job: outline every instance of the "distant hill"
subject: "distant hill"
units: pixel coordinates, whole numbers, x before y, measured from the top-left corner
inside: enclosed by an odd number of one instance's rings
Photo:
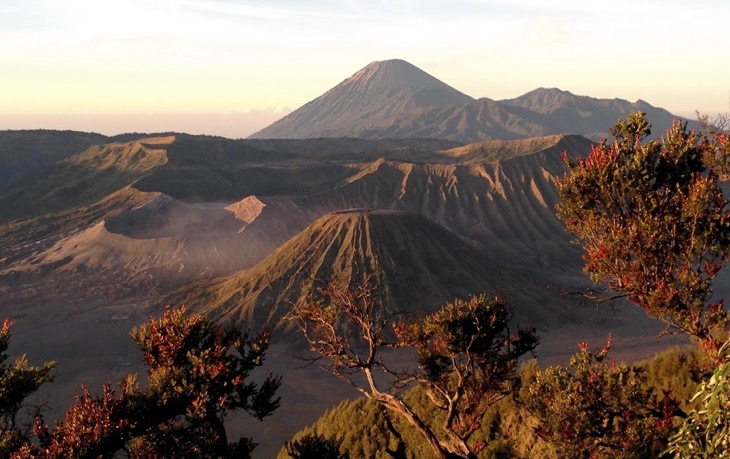
[[[288,138],[355,137],[370,139],[395,138],[435,138],[470,143],[493,139],[516,139],[568,133],[582,135],[596,141],[602,138],[611,138],[608,129],[618,120],[625,118],[627,114],[638,111],[646,112],[657,136],[664,132],[677,116],[640,100],[634,102],[618,99],[599,99],[577,95],[555,88],[540,88],[514,99],[498,101],[486,98],[474,100],[401,59],[373,62],[324,94],[250,137],[255,138]]]
[[[350,209],[373,209],[377,218],[415,222],[427,219],[441,231],[455,237],[489,269],[489,283],[469,281],[464,288],[450,276],[451,287],[442,280],[434,284],[435,292],[424,304],[440,304],[449,296],[484,291],[516,292],[517,304],[531,307],[518,314],[529,323],[573,322],[571,310],[556,296],[564,284],[580,283],[580,252],[553,213],[557,195],[553,180],[565,172],[561,152],[574,156],[589,152],[592,142],[581,136],[561,135],[507,141],[493,140],[465,145],[447,141],[419,140],[306,139],[298,140],[234,140],[199,136],[177,135],[95,146],[16,182],[0,194],[0,198],[0,276],[72,276],[80,281],[105,283],[110,279],[126,286],[124,292],[135,292],[139,285],[153,285],[163,295],[187,281],[219,283],[212,278],[254,268],[282,244],[325,215]],[[461,274],[456,266],[450,267],[456,278],[467,281],[473,274],[483,280],[478,267]],[[419,273],[402,285],[419,285],[418,291],[428,291]],[[264,288],[270,273],[278,272],[273,266],[256,274]],[[444,248],[462,254],[456,258],[471,259],[464,249]],[[305,276],[293,282],[306,291]],[[395,240],[407,240],[405,228]],[[423,265],[423,259],[403,263]],[[417,238],[429,241],[432,236],[422,235]],[[415,292],[398,295],[401,300]],[[153,301],[158,292],[144,300]]]
[[[0,131],[0,189],[18,179],[60,160],[67,158],[80,152],[92,145],[106,142],[108,138],[100,134],[72,131],[42,130],[16,130]]]
[[[91,146],[82,152],[52,164],[7,186],[0,195],[0,223],[49,213],[58,212],[80,206],[87,206],[133,183],[167,161],[165,148],[174,141],[174,136],[141,139],[134,141]]]
[[[669,128],[674,120],[680,117],[640,99],[634,102],[618,99],[598,99],[585,96],[580,96],[554,88],[539,88],[514,99],[500,101],[501,105],[512,108],[515,114],[533,123],[543,126],[543,133],[533,135],[546,135],[555,131],[576,133],[595,140],[602,138],[612,139],[608,130],[620,119],[625,119],[628,114],[639,111],[646,113],[648,121],[652,124],[652,133],[654,137],[659,137]],[[695,128],[699,128],[698,124],[693,121],[689,123]]]
[[[63,130],[36,129],[34,130],[0,130],[0,190],[14,182],[62,160],[69,158],[82,152],[94,145],[102,145],[116,143],[126,143],[147,138],[158,138],[173,137],[180,134],[169,132],[147,133],[127,133],[111,136],[90,132]],[[203,138],[217,138],[210,136],[199,136]]]
[[[279,220],[247,228],[256,215],[247,205],[258,202],[254,196],[298,196],[320,193],[345,184],[371,161],[382,157],[421,160],[454,159],[440,151],[461,145],[453,142],[428,139],[418,141],[404,140],[321,139],[284,141],[276,140],[233,140],[216,137],[179,134],[160,137],[132,134],[113,138],[113,142],[91,147],[15,181],[0,192],[0,277],[4,264],[19,272],[59,269],[63,270],[88,269],[106,273],[119,269],[127,270],[126,279],[131,281],[151,274],[157,280],[179,282],[194,277],[226,274],[252,265],[321,214],[316,214],[296,228],[285,228]]]
[[[252,320],[261,325],[273,326],[292,303],[303,301],[318,288],[317,280],[336,278],[348,282],[355,273],[366,274],[377,258],[386,273],[385,278],[398,281],[383,287],[390,304],[421,304],[414,309],[421,312],[440,305],[450,297],[481,292],[509,292],[519,305],[530,306],[517,314],[527,322],[547,324],[561,319],[567,311],[559,298],[556,278],[567,272],[578,272],[579,253],[553,212],[557,196],[552,180],[565,170],[560,155],[564,150],[573,155],[589,149],[592,142],[580,136],[554,136],[513,141],[490,141],[440,151],[441,163],[419,163],[381,159],[361,165],[343,184],[318,192],[299,195],[249,196],[226,207],[246,224],[240,234],[258,242],[291,239],[253,267],[221,280],[199,282],[165,299],[164,303],[186,304],[222,320]],[[375,209],[364,212],[346,209]]]
[[[114,272],[128,283],[142,285],[150,281],[175,284],[194,278],[200,278],[226,274],[252,264],[267,254],[273,244],[267,243],[254,232],[241,232],[246,225],[245,210],[238,210],[237,215],[222,205],[200,204],[187,204],[160,193],[139,193],[130,188],[126,189],[134,199],[131,208],[115,208],[109,205],[103,209],[107,214],[87,223],[82,210],[77,212],[79,225],[86,224],[90,226],[57,241],[47,249],[13,265],[15,272],[32,272],[37,270],[78,271],[108,275]]]
[[[590,149],[591,141],[579,136],[556,136],[508,141],[487,141],[469,145],[433,140],[363,140],[357,139],[241,140],[179,135],[98,145],[13,183],[0,198],[0,237],[0,257],[8,273],[84,273],[84,279],[120,279],[133,291],[136,285],[170,286],[196,279],[208,279],[250,268],[323,215],[354,208],[368,209],[428,219],[476,249],[492,272],[491,281],[501,278],[504,291],[520,290],[538,296],[524,300],[523,304],[540,303],[541,290],[509,286],[527,276],[523,272],[541,272],[532,285],[545,284],[565,267],[576,269],[577,249],[553,213],[557,196],[552,180],[565,171],[560,152],[578,155]],[[562,306],[528,314],[534,320],[562,315]],[[456,282],[453,287],[439,289],[449,294],[470,293]],[[507,260],[523,273],[517,275],[494,260]],[[439,293],[424,302],[443,303],[446,294]],[[471,274],[456,276],[469,280]]]

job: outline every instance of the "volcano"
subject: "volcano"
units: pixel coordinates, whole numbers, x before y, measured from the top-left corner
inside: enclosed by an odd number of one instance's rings
[[[480,293],[496,296],[515,280],[530,277],[498,264],[480,247],[422,216],[404,212],[354,209],[330,213],[320,218],[253,267],[217,281],[193,284],[167,298],[167,303],[184,304],[214,319],[229,322],[242,322],[255,327],[290,328],[292,324],[280,322],[293,305],[316,299],[325,285],[335,283],[343,287],[359,283],[370,277],[377,279],[377,289],[385,309],[392,312],[403,311],[416,316],[431,312],[447,301]]]
[[[250,136],[258,139],[286,138],[351,137],[380,138],[376,133],[388,127],[401,113],[433,108],[441,108],[469,103],[474,100],[404,60],[395,59],[373,62],[322,95],[268,127]]]

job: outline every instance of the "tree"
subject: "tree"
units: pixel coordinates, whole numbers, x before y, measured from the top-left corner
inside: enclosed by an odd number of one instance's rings
[[[594,357],[586,368],[596,367],[594,373],[584,372],[580,380],[588,382],[591,374],[597,375],[601,382],[592,387],[613,389],[606,397],[612,400],[609,404],[601,397],[573,391],[570,396],[560,391],[540,390],[543,397],[550,392],[564,402],[563,406],[572,410],[571,416],[559,415],[560,419],[581,417],[585,420],[594,420],[599,427],[591,426],[589,432],[595,432],[602,428],[603,411],[582,405],[588,397],[605,406],[615,406],[623,400],[636,400],[641,402],[630,410],[637,415],[649,411],[650,418],[646,421],[632,416],[630,430],[647,429],[641,435],[647,440],[644,444],[655,446],[648,457],[664,457],[659,454],[666,438],[674,430],[664,429],[659,433],[655,432],[657,422],[663,419],[667,386],[672,388],[670,398],[688,404],[699,381],[705,374],[703,367],[708,360],[696,349],[689,353],[682,352],[679,348],[672,348],[643,361],[627,366],[615,364],[610,358],[610,352],[598,363]],[[419,459],[436,457],[423,439],[403,418],[366,398],[361,397],[351,401],[345,401],[296,434],[293,439],[312,434],[343,440],[342,448],[350,453],[350,457],[363,457],[383,459],[397,457],[392,454],[398,445],[404,444],[402,458]],[[566,424],[560,421],[548,423],[526,408],[531,401],[530,389],[534,384],[536,376],[548,371],[539,367],[535,359],[520,364],[519,375],[519,390],[503,398],[489,409],[481,422],[481,428],[472,435],[487,442],[487,446],[477,454],[481,458],[563,459],[568,455],[565,451],[568,442],[551,441],[552,437],[544,428],[557,428],[558,435]],[[424,419],[443,419],[443,414],[429,401],[423,386],[416,386],[406,392],[405,400]],[[384,413],[389,413],[399,437],[394,439]],[[584,345],[585,351],[593,355],[603,354],[603,349],[590,350]],[[571,375],[577,373],[574,367],[566,367],[561,373]],[[673,420],[674,427],[683,420],[680,412]],[[690,407],[680,402],[680,409],[689,412]],[[604,449],[605,456],[614,457],[610,449]],[[287,458],[286,452],[282,450],[277,458]],[[615,455],[630,455],[632,451],[624,451]],[[611,377],[602,378],[603,373],[612,373]],[[641,396],[625,396],[633,392]],[[575,402],[569,396],[581,398]],[[628,374],[625,382],[620,376]],[[639,384],[632,387],[628,381]],[[619,449],[622,444],[614,442]],[[622,398],[614,395],[623,393]]]
[[[148,370],[149,387],[138,399],[137,403],[144,407],[155,403],[158,415],[146,421],[146,442],[162,453],[179,451],[181,455],[224,456],[234,451],[239,454],[256,446],[248,439],[241,438],[237,443],[228,444],[223,422],[227,411],[243,410],[260,420],[269,415],[279,406],[279,398],[274,397],[280,385],[280,378],[270,375],[259,385],[248,380],[249,372],[262,365],[270,336],[268,330],[254,337],[236,328],[225,329],[198,315],[185,317],[183,309],[166,311],[161,321],[150,319],[148,325],[132,329],[132,336],[143,351]]]
[[[596,283],[603,283],[618,294],[612,298],[626,297],[666,324],[666,332],[685,332],[696,338],[706,354],[722,367],[727,358],[722,348],[730,319],[721,299],[713,302],[711,284],[730,254],[730,212],[717,181],[718,175],[727,173],[728,155],[727,139],[720,129],[706,129],[704,133],[688,132],[685,124],[675,122],[661,140],[646,142],[651,128],[642,113],[634,113],[624,122],[620,120],[612,130],[616,140],[610,146],[604,141],[593,148],[587,157],[574,162],[563,156],[570,170],[557,184],[561,200],[557,213],[585,250],[585,270]],[[567,457],[657,457],[678,415],[685,416],[667,390],[661,400],[642,388],[647,375],[642,369],[604,364],[606,350],[593,355],[584,347],[571,361],[572,371],[561,367],[554,367],[538,373],[530,388],[529,407],[542,420],[541,435],[555,443]],[[688,432],[695,428],[685,423],[683,428]]]
[[[225,414],[235,410],[244,410],[261,420],[279,406],[279,398],[274,398],[281,379],[270,375],[259,385],[248,381],[249,372],[262,364],[269,337],[268,331],[254,337],[237,329],[225,329],[198,315],[186,316],[184,308],[166,310],[160,319],[150,318],[147,324],[134,328],[131,334],[144,353],[144,359],[148,367],[148,387],[141,388],[133,374],[121,382],[118,393],[108,384],[104,385],[102,396],[93,397],[84,386],[84,392],[51,431],[39,417],[35,427],[41,448],[27,445],[17,453],[18,457],[64,458],[69,457],[110,457],[121,450],[131,457],[248,457],[256,444],[246,437],[229,443],[224,425]]]
[[[6,317],[0,328],[0,457],[7,457],[11,452],[29,443],[31,432],[31,422],[24,424],[21,418],[23,409],[28,407],[26,398],[35,392],[45,383],[53,380],[52,369],[56,366],[55,362],[47,362],[39,367],[31,366],[26,356],[21,354],[11,366],[5,363],[9,357],[7,353],[11,336],[10,328],[14,324]],[[40,407],[33,407],[28,418],[32,419],[34,414],[40,413]]]
[[[63,422],[57,422],[54,430],[51,433],[40,415],[36,420],[34,430],[39,439],[40,449],[28,444],[14,453],[13,458],[62,458],[66,457],[87,458],[108,457],[123,449],[130,438],[133,421],[128,410],[129,401],[127,397],[129,389],[136,390],[136,380],[131,378],[121,383],[121,392],[118,397],[110,384],[104,384],[102,396],[93,397],[84,385],[83,395],[77,396],[76,402],[67,412]]]
[[[725,138],[708,132],[703,135],[687,131],[686,124],[675,122],[661,140],[645,142],[651,128],[642,113],[633,113],[624,121],[619,121],[611,131],[617,139],[610,146],[603,142],[595,146],[586,158],[573,161],[563,156],[570,170],[557,184],[561,201],[557,208],[559,216],[585,249],[585,271],[596,283],[602,283],[643,308],[651,316],[667,324],[667,332],[685,332],[696,338],[708,355],[714,355],[724,341],[729,318],[720,301],[711,302],[711,283],[725,263],[730,252],[730,213],[714,172],[709,171],[704,161],[716,154]]]
[[[440,310],[417,322],[392,323],[398,312],[389,314],[384,311],[371,277],[364,282],[343,288],[331,282],[323,293],[323,299],[294,307],[292,314],[313,351],[331,362],[323,368],[354,387],[365,396],[401,416],[416,429],[440,458],[473,458],[485,443],[470,438],[488,407],[511,390],[510,383],[514,381],[517,358],[537,347],[538,341],[533,330],[510,330],[508,323],[512,317],[510,308],[501,300],[487,301],[484,295],[448,303]],[[423,385],[433,405],[445,415],[439,430],[422,419],[397,391],[414,382]],[[415,348],[420,366],[412,371],[394,369],[384,361],[381,351],[386,348]],[[389,326],[393,327],[395,336],[390,333]]]
[[[555,446],[559,457],[579,459],[598,458],[657,458],[664,448],[676,416],[680,414],[677,403],[671,396],[671,391],[665,391],[661,399],[652,393],[651,388],[646,387],[646,374],[644,369],[623,364],[619,365],[607,360],[611,336],[600,352],[590,352],[586,343],[580,343],[580,352],[570,358],[570,369],[562,366],[553,366],[541,371],[537,371],[523,404],[539,421],[536,434]]]

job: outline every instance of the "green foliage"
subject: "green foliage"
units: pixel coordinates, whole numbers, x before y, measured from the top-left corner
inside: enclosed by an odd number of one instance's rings
[[[709,354],[713,354],[724,340],[728,315],[721,302],[710,303],[712,281],[726,262],[730,247],[730,216],[715,174],[707,172],[703,159],[712,155],[720,141],[719,137],[688,132],[685,125],[676,122],[660,141],[644,142],[651,130],[642,113],[633,113],[625,122],[619,121],[612,131],[616,139],[614,143],[596,145],[587,157],[574,162],[564,157],[571,171],[557,183],[561,201],[557,214],[566,224],[568,230],[574,233],[585,250],[585,270],[595,282],[602,282],[612,290],[623,292],[650,315],[663,321],[670,327],[686,332],[695,337]]]
[[[384,459],[390,457],[386,451],[388,448],[395,450],[397,441],[387,427],[387,419],[377,403],[363,397],[352,401],[343,401],[336,407],[328,411],[313,425],[302,430],[293,437],[292,441],[297,441],[309,435],[332,439],[339,442],[341,452],[348,452],[351,458],[366,457],[376,459]],[[285,459],[289,456],[283,447],[277,458]]]
[[[352,458],[358,457],[380,459],[391,459],[398,457],[405,459],[432,459],[437,457],[430,446],[419,432],[400,416],[390,414],[376,403],[363,397],[352,401],[345,401],[327,412],[311,426],[307,427],[296,434],[292,439],[298,439],[306,435],[320,435],[326,438],[336,438],[342,441],[340,450],[349,453]],[[507,396],[489,408],[473,436],[476,441],[484,441],[484,446],[474,457],[485,459],[509,458],[544,459],[558,459],[551,446],[535,436],[534,429],[538,421],[519,408],[511,396]],[[416,386],[405,395],[406,402],[442,437],[439,425],[443,422],[444,414],[433,406],[422,387]],[[287,459],[286,451],[282,449],[278,456],[279,459]],[[390,421],[392,429],[387,426]]]
[[[700,115],[698,112],[698,121],[708,134],[708,140],[703,158],[703,162],[724,181],[730,180],[730,139],[727,134],[730,124],[730,114],[719,114],[713,119],[706,115]]]
[[[646,387],[646,374],[644,368],[607,361],[611,338],[601,351],[592,354],[585,343],[581,343],[581,351],[570,359],[570,368],[554,366],[536,373],[525,402],[527,409],[540,420],[537,432],[541,437],[554,444],[560,457],[567,458],[640,458],[657,457],[663,448],[677,413],[677,402],[670,397],[670,391],[665,392],[661,400]]]
[[[538,459],[558,459],[554,452],[554,448],[536,435],[535,430],[539,421],[520,406],[521,384],[519,378],[515,383],[514,392],[501,399],[487,409],[478,426],[472,434],[473,442],[482,444],[482,448],[475,454],[476,457],[486,459],[513,458]],[[423,387],[417,386],[405,396],[409,402],[423,418],[429,420],[430,425],[438,432],[445,416],[443,412],[435,408]],[[395,422],[396,427],[406,441],[409,455],[413,452],[413,457],[431,457],[423,454],[425,446],[417,435],[409,435],[409,431],[401,427],[401,423]],[[531,375],[534,367],[527,363],[519,372],[523,375]]]
[[[9,357],[7,353],[11,336],[10,328],[13,322],[6,318],[0,328],[0,457],[7,457],[11,451],[18,449],[28,444],[30,435],[29,426],[21,424],[20,413],[26,405],[26,398],[38,390],[40,386],[53,380],[51,372],[55,366],[55,362],[46,362],[42,367],[35,367],[30,365],[25,354],[18,357],[12,365],[6,363]],[[36,409],[36,414],[40,411]]]
[[[730,318],[721,301],[711,302],[711,283],[725,263],[730,252],[730,213],[717,180],[718,175],[727,176],[728,142],[723,130],[706,127],[703,135],[686,131],[686,126],[676,122],[660,141],[645,142],[651,128],[641,113],[634,113],[624,122],[618,122],[612,131],[616,139],[612,145],[598,144],[585,160],[574,162],[565,159],[571,171],[557,183],[561,199],[557,213],[585,248],[585,270],[595,282],[602,282],[615,291],[624,292],[629,299],[672,328],[688,333],[697,339],[705,353],[719,365],[711,378],[691,401],[686,401],[690,385],[704,376],[701,366],[697,364],[683,375],[673,374],[670,368],[655,360],[644,368],[608,367],[598,359],[592,363],[586,349],[571,360],[572,373],[559,366],[539,374],[531,389],[530,407],[543,419],[542,433],[573,458],[588,454],[630,457],[657,456],[679,407],[686,409],[698,404],[674,437],[668,451],[679,457],[719,457],[728,453],[728,425],[722,414],[727,410],[724,369],[727,358],[724,345]],[[664,391],[662,404],[657,404],[658,394],[646,392],[647,374],[673,389]]]
[[[664,391],[671,390],[671,395],[679,404],[681,410],[686,413],[693,406],[690,402],[696,391],[699,383],[710,376],[712,363],[696,347],[689,351],[684,351],[678,347],[674,347],[635,364],[642,369],[646,379],[644,387],[650,390],[656,397],[663,397]]]
[[[248,381],[248,373],[262,364],[269,337],[268,332],[253,338],[237,329],[223,329],[198,315],[186,316],[184,309],[166,311],[161,320],[150,319],[148,324],[133,329],[131,335],[144,353],[144,359],[149,368],[148,373],[149,387],[133,399],[137,407],[155,406],[154,416],[147,415],[144,423],[147,443],[160,453],[173,453],[188,457],[225,455],[242,445],[248,445],[251,441],[241,438],[238,443],[227,444],[223,421],[227,411],[244,410],[260,420],[272,413],[279,406],[279,399],[274,397],[280,383],[279,378],[269,376],[260,386]]]
[[[666,451],[677,459],[705,459],[725,457],[730,457],[730,340],[719,349],[719,356],[726,359],[717,366],[709,380],[703,382],[694,396],[693,400],[699,403],[700,407],[691,411],[680,427],[677,433],[670,438],[669,446]]]
[[[349,459],[349,454],[340,452],[340,447],[342,442],[331,438],[326,438],[322,436],[309,434],[298,439],[286,443],[285,447],[288,455],[294,459]]]
[[[271,375],[259,385],[247,381],[249,372],[262,364],[269,337],[267,332],[255,338],[235,329],[225,330],[198,315],[187,316],[183,307],[177,310],[168,309],[159,320],[150,318],[148,323],[132,330],[132,336],[144,353],[144,359],[148,366],[148,387],[141,388],[133,374],[121,382],[118,393],[108,384],[104,385],[102,395],[93,397],[84,386],[84,392],[51,431],[39,416],[34,427],[39,440],[39,448],[27,443],[16,452],[16,457],[64,458],[71,457],[85,458],[110,457],[121,450],[131,457],[187,457],[191,458],[226,457],[246,458],[256,445],[246,437],[229,443],[224,425],[225,415],[233,410],[245,410],[258,419],[265,417],[278,407],[279,399],[274,397],[280,383],[280,379]]]

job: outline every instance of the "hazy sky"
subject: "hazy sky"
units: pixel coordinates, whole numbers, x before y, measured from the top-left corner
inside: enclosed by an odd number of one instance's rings
[[[242,137],[316,97],[373,61],[401,57],[471,97],[513,98],[538,87],[557,87],[577,94],[603,98],[642,99],[677,114],[690,115],[696,110],[708,113],[727,112],[730,93],[730,3],[726,0],[451,0],[447,1],[281,0],[0,0],[0,128],[69,128],[103,132],[174,130]]]

